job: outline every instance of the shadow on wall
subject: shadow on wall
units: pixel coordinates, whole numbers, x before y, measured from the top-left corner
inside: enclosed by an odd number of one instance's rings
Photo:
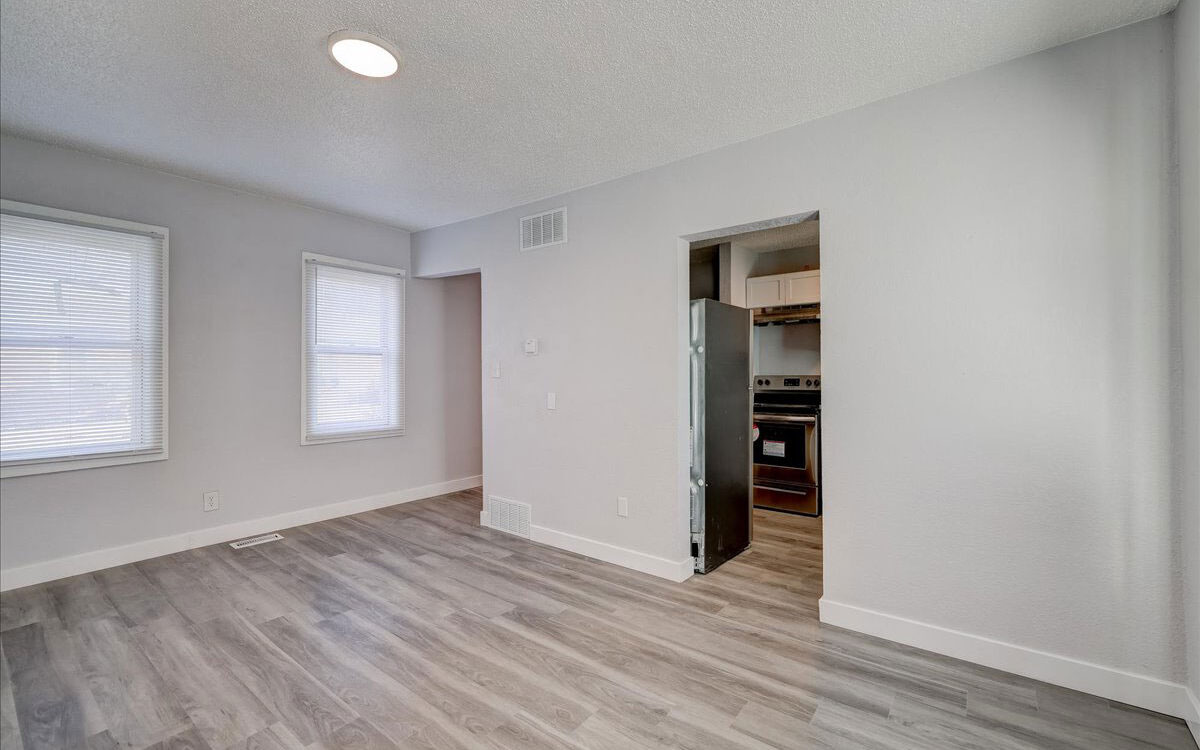
[[[479,272],[420,281],[442,285],[441,306],[443,330],[452,331],[457,335],[441,338],[437,348],[441,365],[433,371],[443,373],[440,410],[445,422],[443,453],[447,461],[454,457],[470,461],[455,476],[474,476],[482,473],[482,441],[481,278]],[[410,394],[410,398],[420,398],[420,394]]]

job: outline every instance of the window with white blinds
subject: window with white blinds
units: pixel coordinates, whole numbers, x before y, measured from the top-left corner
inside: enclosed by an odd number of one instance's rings
[[[5,201],[0,202],[0,471],[9,476],[166,458],[167,448],[166,399],[166,308],[167,229]]]
[[[304,258],[303,289],[303,365],[302,440],[303,444],[404,434],[404,270],[396,269],[305,253]]]

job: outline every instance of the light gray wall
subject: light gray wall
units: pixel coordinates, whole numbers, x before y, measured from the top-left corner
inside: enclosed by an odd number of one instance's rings
[[[679,259],[680,236],[813,210],[821,213],[825,483],[825,596],[830,600],[1178,683],[1184,678],[1176,516],[1171,493],[1170,210],[1167,153],[1171,21],[1156,19],[673,164],[483,218],[414,234],[415,269],[419,275],[482,268],[485,354],[505,361],[505,376],[484,385],[485,491],[533,504],[533,523],[671,560],[686,557],[686,478],[679,451],[686,415],[680,351],[687,269]],[[562,205],[570,211],[570,243],[523,254],[515,247],[519,216]],[[544,338],[544,355],[523,359],[519,343],[526,334]],[[629,518],[615,515],[617,495],[630,497]],[[544,410],[547,390],[557,390],[559,411]]]
[[[746,307],[746,280],[757,257],[757,253],[733,241],[730,245],[730,261],[729,265],[730,291],[728,299],[722,301],[741,307]]]
[[[166,461],[7,479],[0,484],[0,563],[5,569],[94,550],[479,474],[481,465],[478,277],[407,282],[407,436],[304,447],[299,444],[301,252],[309,251],[408,268],[409,235],[397,229],[214,186],[31,141],[5,136],[0,137],[0,194],[5,198],[165,226],[170,229],[170,458]],[[202,492],[220,490],[222,510],[202,513]]]
[[[760,253],[754,258],[748,274],[753,277],[807,270],[820,269],[820,253],[818,244],[805,247],[800,247]]]
[[[718,265],[718,257],[714,250],[713,256],[707,260],[689,263],[689,281],[690,299],[696,299],[707,298],[716,299],[718,295],[717,273]]]
[[[753,331],[753,344],[754,360],[752,370],[758,374],[821,374],[820,324],[792,324],[784,325],[754,326]]]
[[[1178,200],[1180,264],[1178,276],[1180,307],[1181,366],[1182,380],[1178,452],[1180,493],[1183,505],[1185,601],[1188,645],[1189,685],[1195,696],[1200,697],[1200,1],[1182,0],[1174,13],[1175,33],[1175,101],[1178,171]]]

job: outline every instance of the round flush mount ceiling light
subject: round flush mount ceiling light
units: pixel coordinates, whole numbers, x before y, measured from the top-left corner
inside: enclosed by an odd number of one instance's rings
[[[400,67],[401,57],[398,50],[392,44],[378,37],[365,33],[342,30],[330,35],[328,42],[329,53],[338,64],[356,74],[373,78],[386,78],[395,74]]]

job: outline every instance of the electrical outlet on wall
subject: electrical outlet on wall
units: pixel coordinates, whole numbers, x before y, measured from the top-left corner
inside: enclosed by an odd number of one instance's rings
[[[620,496],[618,498],[618,505],[617,514],[621,517],[628,517],[629,511],[628,505],[629,505],[628,497]]]
[[[220,506],[220,499],[219,492],[215,491],[210,491],[203,494],[203,508],[204,512],[209,512],[218,510]]]

